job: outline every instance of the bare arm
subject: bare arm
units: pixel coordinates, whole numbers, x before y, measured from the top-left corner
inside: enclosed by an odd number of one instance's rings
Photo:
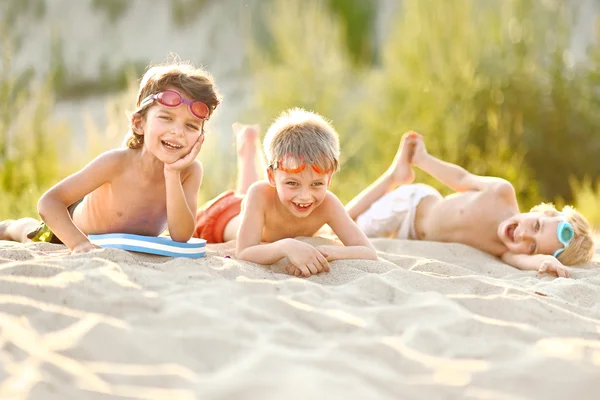
[[[493,185],[511,185],[506,180],[497,177],[481,176],[470,173],[460,166],[440,160],[433,156],[427,154],[415,165],[430,175],[457,192],[474,191],[482,191]]]
[[[63,180],[48,190],[40,199],[38,203],[38,211],[42,219],[55,234],[73,251],[85,251],[95,247],[91,243],[87,237],[74,223],[67,210],[68,206],[81,199],[105,183],[110,182],[120,169],[122,159],[121,154],[117,149],[102,154],[91,162],[81,170]]]
[[[169,233],[174,241],[185,242],[189,240],[193,234],[195,226],[195,221],[197,202],[197,195],[202,179],[202,165],[195,159],[201,149],[204,139],[203,134],[201,134],[188,154],[176,161],[170,164],[164,163],[164,171],[166,190],[167,220]],[[188,174],[182,181],[181,174]]]
[[[501,178],[485,176],[479,176],[471,173],[459,166],[439,159],[431,155],[427,152],[423,137],[414,131],[408,134],[412,142],[414,142],[414,154],[412,160],[412,164],[418,167],[439,181],[457,192],[474,191],[482,191],[492,187],[502,186],[512,188],[512,185],[507,181]]]
[[[539,254],[532,255],[526,254],[514,254],[506,251],[501,257],[502,261],[512,266],[522,270],[534,270],[542,273],[549,272],[554,273],[560,277],[568,278],[570,275],[568,268],[561,263],[561,262],[551,255]]]
[[[327,223],[345,246],[318,246],[317,248],[324,251],[327,255],[327,260],[330,261],[341,259],[362,259],[377,260],[377,254],[375,249],[364,233],[360,229],[345,210],[343,205],[337,197],[328,191],[326,198],[320,207],[326,207],[325,211],[329,218]]]
[[[181,242],[186,242],[192,237],[195,226],[195,221],[197,198],[198,191],[200,187],[203,173],[202,166],[198,161],[194,161],[187,171],[187,176],[182,180],[181,176],[183,173],[176,171],[165,171],[166,195],[167,218],[169,234],[173,240]]]

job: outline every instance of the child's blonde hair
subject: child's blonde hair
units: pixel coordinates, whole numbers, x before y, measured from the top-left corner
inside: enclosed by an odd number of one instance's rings
[[[193,66],[190,62],[180,61],[175,61],[153,66],[150,66],[142,78],[137,96],[136,109],[132,116],[136,114],[143,117],[146,114],[148,107],[140,108],[140,104],[147,96],[158,93],[170,87],[172,87],[181,91],[194,100],[204,102],[209,108],[211,115],[222,100],[217,90],[212,75],[203,69]],[[131,125],[125,142],[128,148],[137,149],[143,147],[144,136],[136,133],[134,127]]]
[[[583,215],[570,206],[565,206],[560,213],[553,204],[547,203],[542,203],[531,208],[531,212],[539,212],[545,215],[552,217],[560,216],[573,227],[575,234],[572,241],[562,253],[558,256],[558,260],[565,265],[575,265],[585,263],[591,260],[594,254],[594,243],[592,237],[592,230],[590,225]]]
[[[323,171],[337,171],[339,167],[340,148],[338,134],[329,122],[319,115],[299,108],[293,108],[283,112],[270,126],[264,138],[264,152],[270,166],[284,157],[289,156],[300,159],[309,164],[313,164]]]

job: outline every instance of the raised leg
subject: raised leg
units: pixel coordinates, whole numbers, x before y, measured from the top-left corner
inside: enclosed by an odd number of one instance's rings
[[[388,170],[369,186],[360,193],[346,205],[346,209],[352,219],[354,220],[365,211],[376,201],[384,195],[399,186],[409,184],[414,181],[415,174],[411,166],[412,156],[414,152],[415,142],[410,132],[403,135],[396,155]]]
[[[236,192],[239,194],[245,194],[251,184],[264,178],[265,165],[260,147],[259,132],[259,125],[245,125],[235,122],[232,127],[236,137],[237,159],[237,177]]]

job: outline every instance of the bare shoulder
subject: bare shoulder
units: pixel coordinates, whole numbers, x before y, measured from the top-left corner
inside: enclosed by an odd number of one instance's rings
[[[276,190],[266,181],[259,181],[252,183],[249,188],[246,195],[248,197],[259,198],[263,197],[265,198],[273,193]]]
[[[486,191],[491,193],[496,196],[506,199],[516,199],[516,193],[513,185],[508,181],[504,179],[500,178],[495,178],[494,181],[487,186]]]
[[[91,163],[96,163],[101,164],[105,167],[110,168],[117,168],[122,169],[124,165],[125,165],[131,162],[133,154],[131,149],[123,148],[117,148],[119,149],[114,149],[104,152],[95,158]]]
[[[339,209],[340,207],[345,210],[343,204],[339,199],[333,192],[329,191],[327,191],[327,193],[321,205],[324,209],[331,210]]]
[[[275,189],[266,181],[257,181],[250,186],[245,196],[243,203],[244,206],[250,204],[255,207],[258,205],[266,205],[273,196]]]

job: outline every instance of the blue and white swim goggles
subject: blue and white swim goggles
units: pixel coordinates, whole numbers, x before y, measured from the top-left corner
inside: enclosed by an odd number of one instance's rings
[[[557,227],[557,237],[559,241],[563,244],[563,248],[560,248],[553,253],[553,256],[556,258],[567,248],[572,241],[575,235],[574,229],[571,224],[565,221],[561,221]]]

